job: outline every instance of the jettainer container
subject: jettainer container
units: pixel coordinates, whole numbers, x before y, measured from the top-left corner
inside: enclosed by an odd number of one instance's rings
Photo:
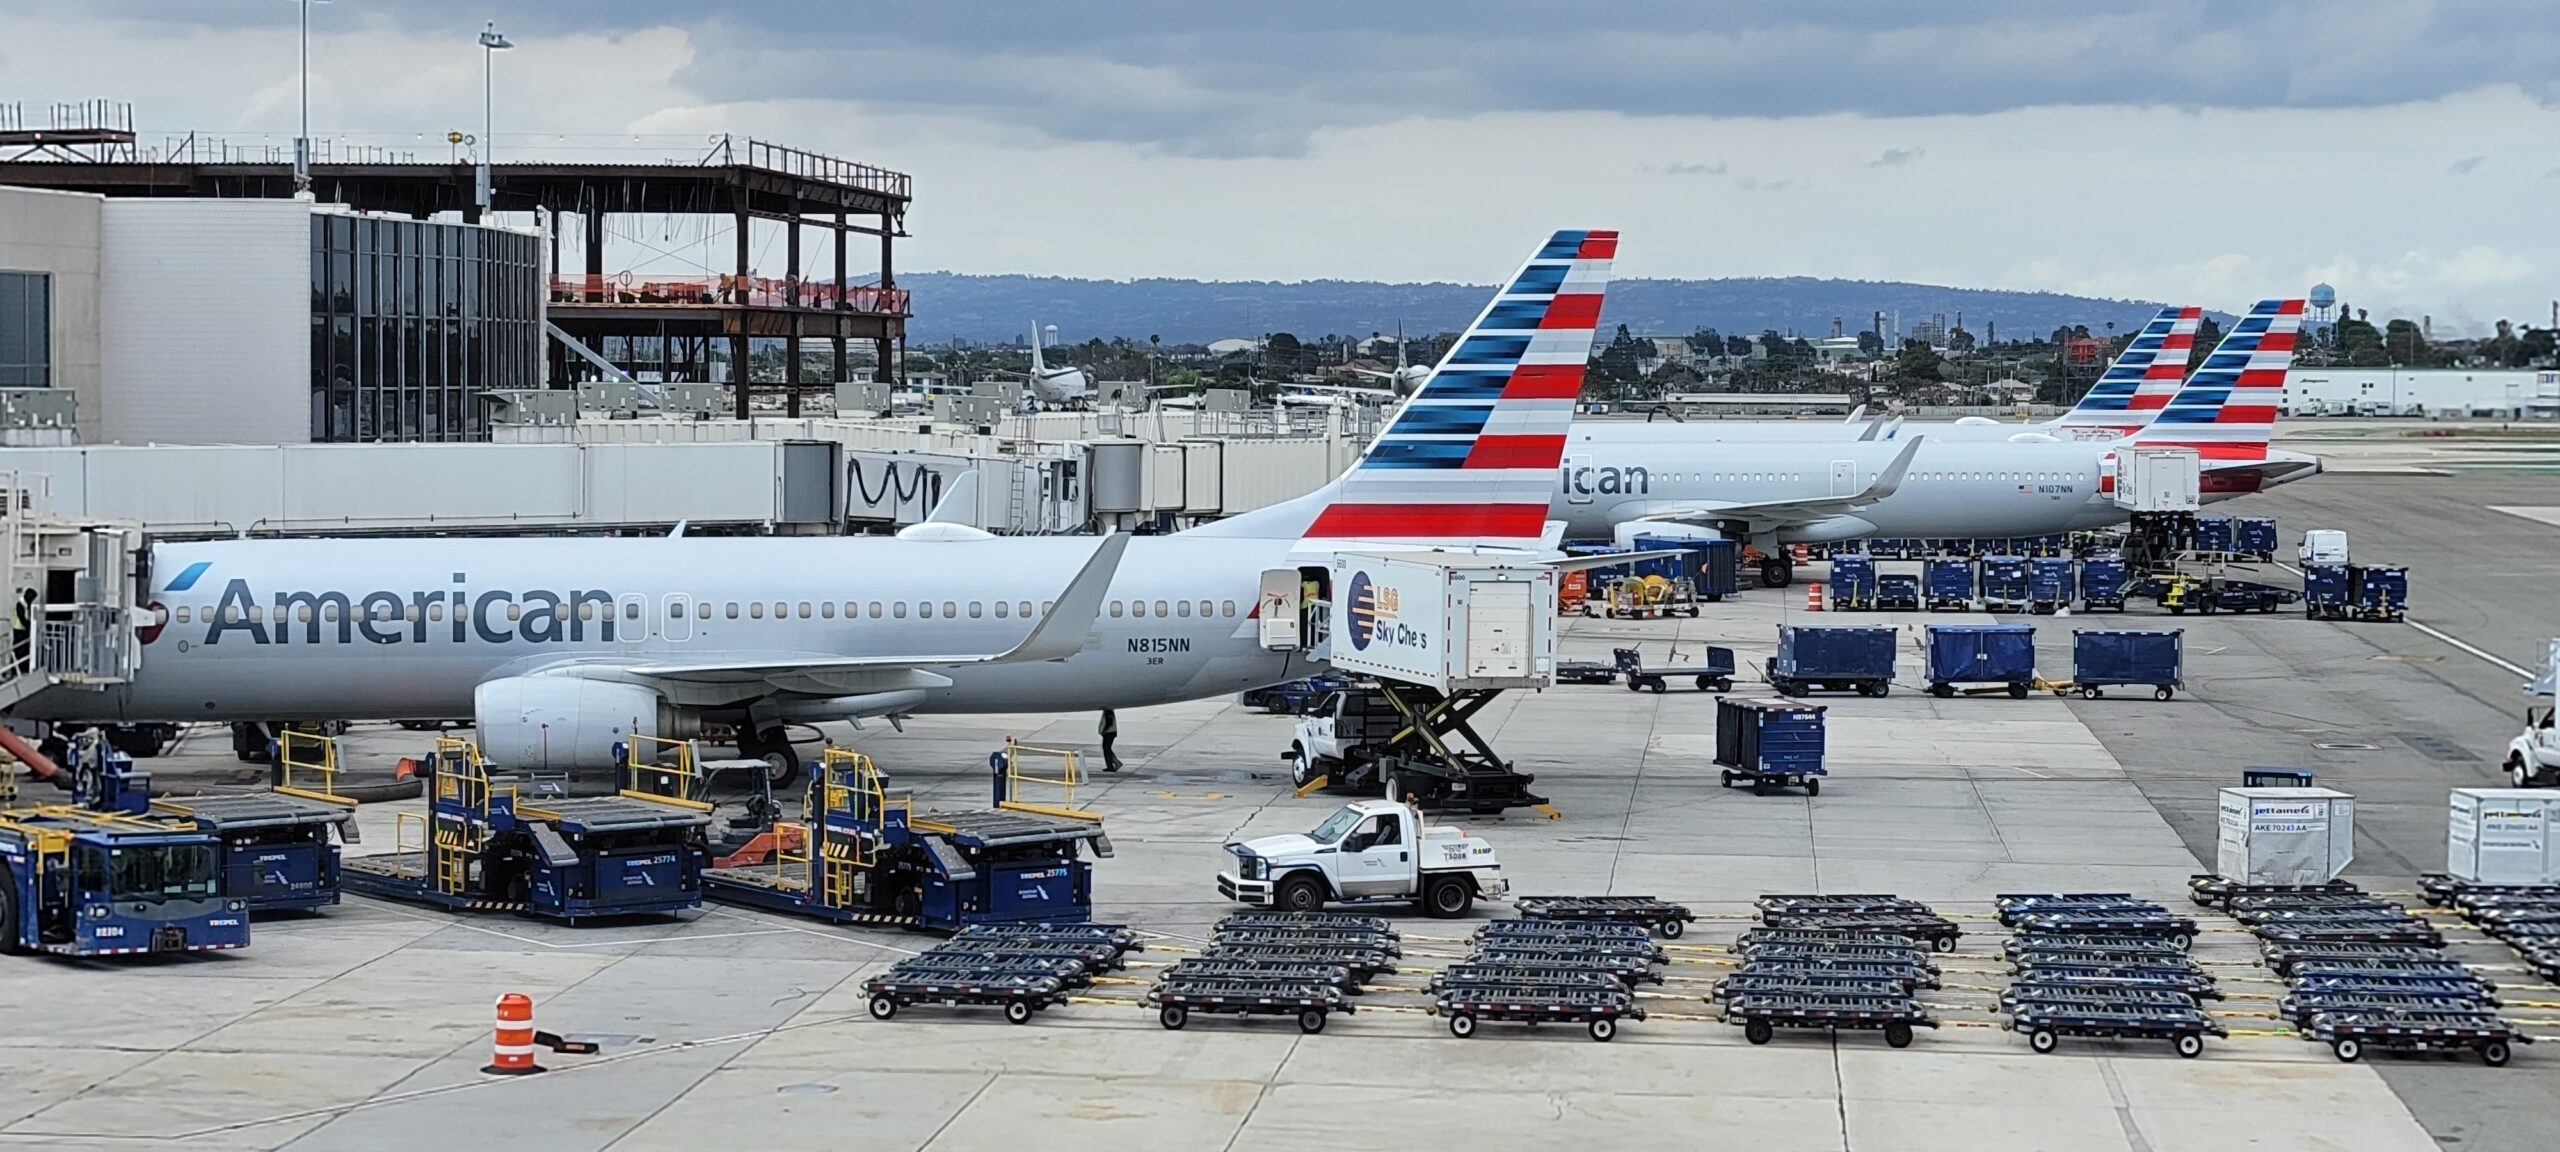
[[[2560,883],[2560,792],[2543,789],[2468,788],[2452,790],[2449,807],[2447,872],[2457,880],[2478,884],[2537,885]]]
[[[2319,787],[2227,787],[2220,790],[2216,873],[2223,878],[2251,885],[2318,885],[2336,879],[2353,859],[2353,796]]]
[[[1533,561],[1512,562],[1468,554],[1411,551],[1337,554],[1333,559],[1329,659],[1338,671],[1424,685],[1444,693],[1484,689],[1543,688],[1550,683],[1554,667],[1557,578],[1554,570]]]

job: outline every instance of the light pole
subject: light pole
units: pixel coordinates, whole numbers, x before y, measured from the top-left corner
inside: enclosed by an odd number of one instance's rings
[[[493,76],[495,51],[513,48],[513,44],[488,20],[477,40],[484,49],[484,123],[476,175],[477,203],[484,213],[493,208],[490,156],[493,149]]]
[[[309,22],[311,5],[315,2],[327,3],[331,0],[300,0],[300,127],[295,142],[294,169],[294,183],[296,196],[309,195],[312,182],[310,167],[311,151],[309,133]]]

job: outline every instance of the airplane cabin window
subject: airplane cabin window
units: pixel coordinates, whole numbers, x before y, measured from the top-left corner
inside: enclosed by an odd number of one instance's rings
[[[944,601],[942,604],[942,610],[944,618],[957,618],[957,607],[955,603],[951,601]]]
[[[1159,600],[1155,602],[1155,613],[1160,619],[1169,616],[1167,601]]]
[[[1123,602],[1115,600],[1109,603],[1108,611],[1110,616],[1116,618],[1123,616]]]
[[[1017,602],[1017,615],[1027,620],[1033,616],[1033,604],[1028,601]]]
[[[1191,615],[1191,601],[1176,601],[1177,614],[1182,617],[1187,618]]]
[[[821,618],[831,620],[835,618],[836,612],[836,606],[834,602],[820,602],[819,609]]]
[[[810,602],[798,602],[797,609],[797,616],[801,619],[810,619],[812,614],[812,606]]]
[[[973,600],[969,602],[968,609],[970,618],[974,619],[983,618],[983,602]]]
[[[182,606],[175,610],[174,617],[177,623],[190,623],[191,608]]]
[[[727,619],[737,619],[740,615],[740,605],[736,602],[727,602],[725,606],[725,615]]]
[[[764,601],[749,602],[748,608],[749,616],[754,619],[764,619]]]
[[[934,615],[932,601],[922,601],[917,603],[918,618],[929,619]]]
[[[882,615],[882,606],[881,602],[874,601],[868,603],[868,614],[871,619],[880,619]]]
[[[893,617],[899,619],[905,619],[908,614],[907,602],[899,601],[890,604]]]
[[[445,602],[440,598],[429,603],[427,613],[430,621],[441,622],[445,617]]]
[[[843,604],[843,614],[846,619],[854,619],[859,613],[860,602],[848,601]]]
[[[772,607],[774,619],[781,619],[788,618],[790,611],[789,602],[775,601]]]
[[[1042,601],[1040,609],[1040,614],[1044,617],[1048,615],[1054,610],[1055,601]]]
[[[1233,618],[1237,613],[1237,607],[1235,602],[1231,600],[1227,600],[1221,602],[1223,616]]]
[[[1204,618],[1212,616],[1214,607],[1213,602],[1208,600],[1203,600],[1199,602],[1199,615]]]
[[[1000,619],[1010,618],[1010,602],[998,600],[994,604],[994,612],[996,617]]]
[[[713,608],[712,603],[706,600],[699,603],[697,607],[697,619],[707,620],[712,617]]]
[[[522,605],[511,601],[506,608],[505,616],[510,621],[519,621],[522,617]]]
[[[569,607],[566,601],[554,604],[551,613],[555,620],[566,621],[569,616]]]

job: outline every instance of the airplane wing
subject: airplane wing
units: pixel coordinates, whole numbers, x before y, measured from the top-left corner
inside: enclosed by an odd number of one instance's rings
[[[882,682],[928,682],[941,679],[923,671],[939,667],[1062,660],[1082,650],[1130,539],[1127,533],[1108,535],[1058,597],[1053,608],[1014,648],[997,653],[854,656],[815,654],[780,654],[765,658],[695,662],[667,661],[607,665],[575,663],[545,670],[549,673],[691,686],[773,683],[778,690],[840,692],[856,685],[875,687]],[[800,688],[791,685],[822,682],[823,688]]]
[[[1803,523],[1858,511],[1886,498],[1896,492],[1925,437],[1914,437],[1864,490],[1848,495],[1769,501],[1692,501],[1684,506],[1645,514],[1641,520],[1703,524],[1737,519],[1781,525]]]

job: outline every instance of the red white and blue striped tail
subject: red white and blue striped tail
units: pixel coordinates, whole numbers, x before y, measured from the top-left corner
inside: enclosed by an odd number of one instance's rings
[[[1326,500],[1302,535],[1307,547],[1395,544],[1446,548],[1538,548],[1591,348],[1617,243],[1615,231],[1566,230],[1554,233],[1495,296],[1348,472],[1321,494]]]
[[[2068,438],[2088,440],[2114,440],[2148,426],[2181,389],[2203,311],[2200,307],[2164,307],[2130,343],[2075,406],[2054,423],[2057,433]]]
[[[2264,460],[2306,307],[2305,299],[2262,300],[2239,321],[2148,427],[2132,435],[2132,441],[2146,447],[2192,447],[2207,462]]]

